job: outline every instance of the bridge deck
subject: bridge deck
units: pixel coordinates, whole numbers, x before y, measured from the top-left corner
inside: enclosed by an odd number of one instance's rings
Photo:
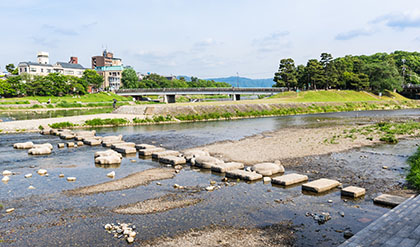
[[[391,210],[346,241],[339,247],[377,246],[399,246],[403,247],[416,246],[420,246],[420,196],[409,199],[408,200]]]

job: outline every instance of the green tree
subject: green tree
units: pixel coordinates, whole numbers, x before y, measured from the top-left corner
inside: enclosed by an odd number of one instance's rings
[[[9,73],[13,73],[13,72],[15,69],[15,65],[11,63],[11,64],[6,65],[5,68]]]
[[[389,60],[383,61],[378,62],[368,63],[364,66],[364,73],[368,75],[370,83],[370,87],[372,91],[377,92],[382,92],[385,90],[401,90],[402,88],[403,79],[398,70],[393,60]]]
[[[102,76],[98,74],[95,70],[89,69],[88,69],[83,72],[82,81],[83,79],[82,84],[89,85],[95,88],[99,88],[103,86],[103,84],[104,80]]]
[[[332,55],[327,53],[322,53],[320,62],[324,70],[324,80],[322,84],[325,89],[333,88],[337,88],[338,84],[338,72],[334,63]]]
[[[369,79],[367,75],[362,73],[358,73],[348,72],[346,70],[343,74],[343,79],[345,83],[346,87],[346,88],[351,89],[359,90],[366,89],[369,87]]]
[[[294,60],[290,58],[286,58],[288,59],[281,59],[279,67],[278,72],[276,72],[273,80],[276,84],[272,86],[274,87],[287,87],[288,89],[297,87],[297,75],[296,68],[294,62]]]
[[[122,75],[122,83],[124,88],[139,88],[138,77],[134,69],[130,68],[127,68],[123,70]]]
[[[311,88],[316,90],[319,86],[323,84],[324,80],[324,72],[322,64],[316,59],[312,59],[308,61],[306,68],[306,73],[308,84],[308,88]]]

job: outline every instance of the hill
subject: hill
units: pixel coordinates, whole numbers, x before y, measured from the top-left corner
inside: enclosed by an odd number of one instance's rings
[[[234,87],[271,87],[274,83],[272,78],[260,79],[252,79],[244,77],[239,77],[231,76],[233,77],[217,78],[210,78],[205,80],[213,80],[219,82],[225,82],[230,84]]]

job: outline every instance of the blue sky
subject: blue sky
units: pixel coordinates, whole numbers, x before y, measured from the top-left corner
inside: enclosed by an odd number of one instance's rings
[[[298,0],[294,1],[272,0],[150,0],[88,1],[74,0],[70,1],[58,0],[16,0],[0,2],[2,30],[0,41],[0,64],[2,71],[7,63],[17,64],[21,61],[35,61],[37,51],[47,51],[50,55],[50,62],[67,61],[70,56],[77,56],[83,66],[90,67],[90,56],[99,55],[105,46],[117,56],[122,58],[125,65],[130,65],[140,72],[153,72],[166,75],[193,75],[201,78],[233,76],[238,72],[240,76],[255,78],[270,78],[277,69],[280,58],[293,57],[298,65],[304,63],[309,59],[318,58],[321,52],[329,52],[335,57],[351,54],[369,54],[399,50],[417,51],[420,46],[420,2],[412,0],[354,0],[350,1],[334,0]]]

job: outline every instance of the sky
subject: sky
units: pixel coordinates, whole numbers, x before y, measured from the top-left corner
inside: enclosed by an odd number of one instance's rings
[[[0,69],[4,70],[6,64],[27,61],[36,61],[37,52],[42,51],[50,52],[50,63],[61,62],[68,62],[70,56],[77,56],[84,67],[91,67],[91,56],[100,55],[105,48],[123,60],[123,64],[131,66],[137,71],[143,73],[157,73],[163,75],[184,75],[211,78],[235,76],[254,78],[270,78],[278,68],[280,58],[293,58],[296,64],[306,64],[308,59],[318,58],[322,52],[332,53],[333,57],[390,52],[397,50],[415,51],[420,48],[420,3],[416,0],[297,0],[293,1],[281,0],[103,0],[18,0],[12,1],[0,0],[0,21],[2,25],[0,39]]]

